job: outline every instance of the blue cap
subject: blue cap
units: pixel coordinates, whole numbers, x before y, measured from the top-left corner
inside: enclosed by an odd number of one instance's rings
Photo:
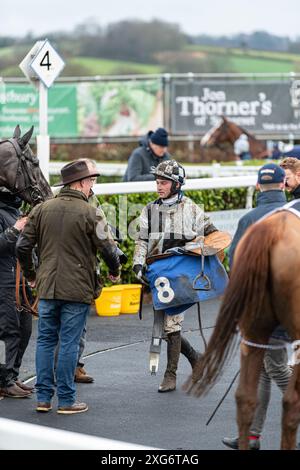
[[[157,130],[150,135],[150,138],[151,142],[159,146],[166,147],[168,147],[169,142],[168,141],[168,132],[163,128],[158,128]]]
[[[269,163],[261,167],[258,172],[258,178],[257,182],[260,184],[273,184],[280,183],[284,182],[285,174],[284,170],[278,165],[273,163]]]

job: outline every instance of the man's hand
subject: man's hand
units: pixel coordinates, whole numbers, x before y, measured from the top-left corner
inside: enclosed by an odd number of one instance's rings
[[[142,280],[143,272],[143,266],[140,264],[136,264],[138,265],[133,265],[133,270],[137,278],[137,279]]]
[[[34,289],[36,286],[36,280],[32,280],[34,281],[28,281],[28,284],[31,289]]]
[[[28,218],[27,216],[25,217],[23,217],[17,220],[14,226],[17,230],[22,231],[24,228],[27,222]]]
[[[144,277],[143,266],[139,264],[135,265],[133,265],[133,270],[135,274],[137,279],[141,281],[141,282],[147,286],[149,285],[149,284],[146,278]]]
[[[108,278],[109,278],[111,282],[116,283],[120,281],[120,275],[116,276],[114,276],[110,274],[109,273]]]

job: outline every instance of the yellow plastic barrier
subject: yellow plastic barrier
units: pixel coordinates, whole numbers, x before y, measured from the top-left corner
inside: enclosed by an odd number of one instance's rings
[[[120,313],[123,314],[135,314],[139,312],[141,293],[141,288],[142,288],[141,284],[129,284],[127,285],[123,285],[121,308]]]
[[[104,287],[99,297],[95,301],[96,311],[99,316],[119,316],[121,308],[123,285],[118,285],[116,286],[108,287]]]

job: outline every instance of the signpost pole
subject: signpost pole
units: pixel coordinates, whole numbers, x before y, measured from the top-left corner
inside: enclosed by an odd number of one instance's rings
[[[63,60],[52,46],[48,40],[37,42],[25,57],[20,64],[21,69],[30,82],[36,84],[37,78],[39,82],[39,134],[37,137],[37,155],[40,161],[40,167],[46,179],[49,183],[50,140],[48,133],[48,88],[51,87],[55,80],[63,69],[65,65]]]
[[[39,129],[40,131],[37,137],[37,155],[40,161],[40,166],[43,173],[49,183],[49,172],[50,150],[50,139],[48,133],[48,90],[44,83],[40,79],[39,84]]]

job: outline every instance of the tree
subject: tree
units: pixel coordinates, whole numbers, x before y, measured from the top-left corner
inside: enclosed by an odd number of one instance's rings
[[[123,21],[109,25],[105,35],[104,53],[106,57],[113,57],[119,59],[123,59],[146,63],[153,62],[153,57],[155,53],[164,50],[180,50],[186,42],[186,38],[180,30],[178,25],[155,20],[150,22],[136,21]]]

